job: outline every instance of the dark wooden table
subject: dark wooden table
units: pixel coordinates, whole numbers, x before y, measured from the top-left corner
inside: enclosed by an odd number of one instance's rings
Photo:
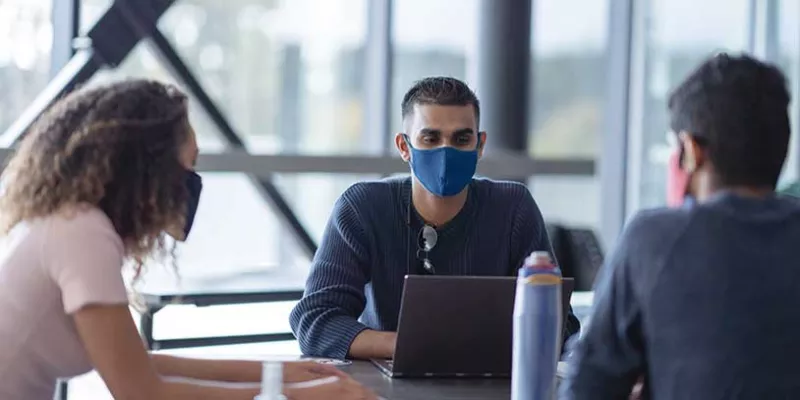
[[[341,367],[341,369],[351,375],[354,379],[373,390],[379,396],[388,400],[419,400],[432,399],[455,400],[492,400],[499,399],[506,400],[510,398],[510,379],[390,379],[369,362],[361,361],[356,361],[350,365]]]

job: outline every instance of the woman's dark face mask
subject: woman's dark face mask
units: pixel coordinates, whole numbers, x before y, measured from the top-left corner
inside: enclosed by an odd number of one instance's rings
[[[185,220],[185,224],[183,228],[184,237],[180,239],[185,241],[188,237],[192,227],[199,203],[200,197],[202,190],[202,177],[193,170],[187,170],[186,173],[185,183],[188,195],[187,199]]]

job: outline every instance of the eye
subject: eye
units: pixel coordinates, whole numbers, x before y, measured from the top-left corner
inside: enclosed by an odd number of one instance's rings
[[[457,139],[457,143],[460,145],[464,145],[469,144],[471,140],[470,136],[462,135],[464,136],[459,136]]]
[[[433,136],[425,136],[422,138],[422,142],[426,144],[433,144],[437,142],[437,138]]]

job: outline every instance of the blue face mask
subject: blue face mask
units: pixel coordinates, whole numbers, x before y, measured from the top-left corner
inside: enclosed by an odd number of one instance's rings
[[[439,197],[447,197],[457,195],[471,182],[476,170],[478,158],[478,149],[480,145],[481,137],[478,133],[478,143],[473,151],[460,150],[454,147],[446,146],[428,150],[417,149],[412,146],[408,137],[404,134],[404,139],[410,150],[411,156],[410,164],[413,173],[426,190]]]

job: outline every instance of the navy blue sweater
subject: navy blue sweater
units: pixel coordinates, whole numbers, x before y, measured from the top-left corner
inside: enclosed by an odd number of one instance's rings
[[[422,273],[422,262],[416,257],[418,234],[424,223],[411,205],[411,178],[393,178],[379,181],[359,183],[346,190],[336,203],[318,251],[313,259],[303,299],[297,305],[290,315],[291,326],[303,352],[308,355],[345,358],[351,343],[358,333],[367,328],[384,331],[396,331],[405,274]],[[438,241],[429,256],[438,275],[514,275],[526,256],[535,250],[552,251],[543,220],[538,208],[526,187],[516,183],[476,179],[470,184],[466,204],[453,220],[438,229]],[[571,315],[567,319],[566,336],[579,330],[578,320]]]
[[[690,208],[653,210],[641,213],[628,224],[596,284],[594,312],[574,355],[562,395],[565,399],[626,399],[636,379],[643,376],[652,399],[787,399],[800,397],[800,230],[800,204],[794,199],[777,198],[755,199],[722,193],[705,203]]]

